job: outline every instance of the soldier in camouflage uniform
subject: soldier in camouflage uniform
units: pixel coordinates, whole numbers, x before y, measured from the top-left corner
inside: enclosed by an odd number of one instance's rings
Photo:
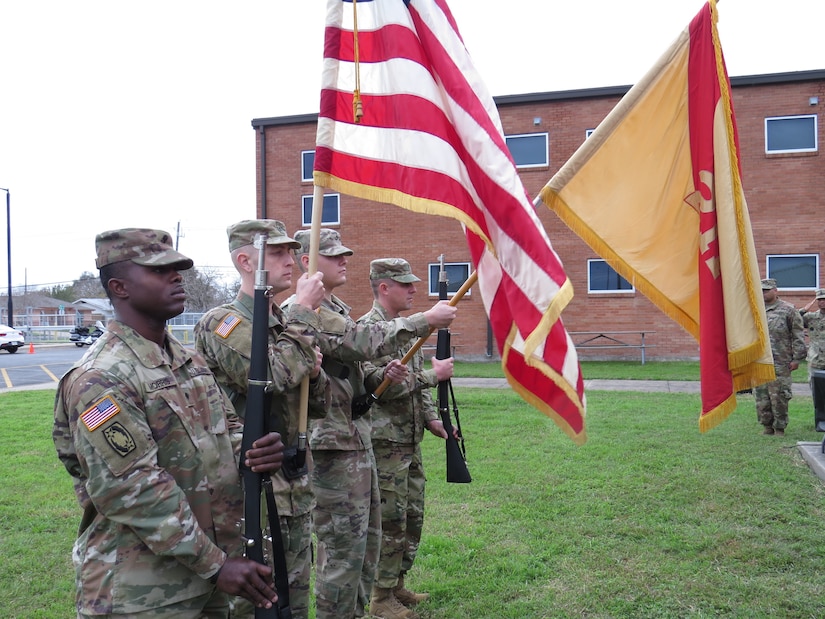
[[[424,369],[424,355],[419,348],[407,365],[408,372],[404,381],[385,390],[371,409],[373,448],[378,472],[382,515],[382,542],[370,606],[371,615],[391,619],[415,619],[419,616],[409,608],[429,598],[427,594],[410,592],[404,585],[404,576],[412,567],[420,541],[423,527],[425,478],[420,445],[426,428],[435,435],[446,440],[447,434],[432,399],[431,388],[453,376],[453,359],[432,359],[433,370]],[[366,324],[391,320],[411,308],[419,278],[412,273],[408,261],[397,258],[372,260],[369,275],[374,298],[372,310],[357,321]],[[367,380],[383,378],[384,369],[392,360],[404,357],[411,347],[408,343],[393,353],[364,364]]]
[[[817,396],[817,383],[821,383],[825,378],[813,375],[815,371],[825,371],[825,289],[818,289],[813,300],[800,311],[808,336],[808,348],[807,359],[809,378],[815,409],[815,427],[817,431],[825,431],[825,404],[822,397]],[[814,305],[818,306],[818,311],[811,311]],[[820,385],[820,393],[824,390]]]
[[[311,557],[311,512],[315,502],[306,468],[292,471],[298,432],[299,387],[304,377],[310,377],[310,414],[324,415],[324,397],[327,381],[320,368],[320,355],[315,345],[315,333],[319,323],[315,310],[323,299],[324,291],[320,273],[310,278],[306,274],[298,280],[296,300],[287,313],[283,313],[272,297],[269,325],[268,370],[272,391],[269,427],[278,430],[287,445],[287,456],[281,470],[272,479],[288,571],[290,608],[294,619],[308,618]],[[257,234],[266,236],[265,264],[260,267],[268,272],[268,283],[274,295],[291,287],[294,262],[292,250],[301,245],[286,235],[283,223],[273,220],[244,220],[228,227],[229,249],[233,263],[240,274],[241,284],[237,298],[231,303],[212,309],[203,316],[195,327],[195,345],[232,401],[239,419],[245,419],[251,352],[255,274],[258,268],[259,250],[252,245]],[[241,601],[233,607],[232,617],[252,617],[255,609]],[[307,452],[307,467],[312,462]]]
[[[753,388],[758,420],[764,427],[764,434],[783,436],[788,423],[788,403],[792,396],[792,381],[791,372],[798,368],[800,361],[805,358],[806,352],[802,318],[794,306],[779,299],[775,279],[762,279],[762,288],[776,376],[776,380]]]
[[[363,615],[373,583],[380,542],[381,519],[377,476],[370,438],[371,428],[369,413],[353,420],[352,399],[378,387],[378,383],[364,384],[362,361],[392,353],[415,336],[426,336],[431,329],[450,325],[455,315],[455,308],[442,301],[426,312],[386,322],[358,326],[349,315],[350,308],[332,292],[345,283],[347,258],[354,252],[343,245],[337,230],[321,229],[317,271],[322,273],[326,295],[319,311],[321,326],[317,341],[323,355],[323,366],[330,382],[326,416],[311,423],[310,443],[315,467],[311,473],[317,504],[313,514],[313,526],[318,546],[315,585],[317,619],[349,619]],[[300,230],[293,236],[303,245],[298,252],[304,271],[309,265],[310,230]],[[391,380],[401,380],[403,369],[397,361],[384,371]]]
[[[166,331],[166,321],[182,312],[186,298],[179,271],[193,267],[193,261],[173,250],[169,233],[157,230],[132,228],[101,233],[96,238],[97,261],[102,285],[114,307],[115,318],[88,352],[60,381],[55,401],[53,437],[58,456],[73,478],[75,491],[84,513],[72,558],[76,569],[78,617],[112,617],[225,618],[228,613],[228,595],[243,595],[261,606],[271,607],[277,596],[271,582],[271,569],[241,557],[239,522],[242,514],[242,493],[229,403],[200,355],[188,351]],[[284,454],[279,434],[273,432],[258,440],[244,463],[260,471],[277,471]]]

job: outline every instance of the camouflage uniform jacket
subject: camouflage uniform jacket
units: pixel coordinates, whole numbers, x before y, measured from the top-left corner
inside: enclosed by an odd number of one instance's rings
[[[433,403],[431,389],[439,383],[435,371],[424,369],[424,353],[419,349],[408,363],[409,373],[407,380],[403,383],[389,386],[371,407],[372,439],[412,445],[421,442],[427,422],[438,419],[438,413]],[[390,355],[386,355],[365,363],[364,367],[367,383],[382,383],[384,368],[392,359],[400,359],[409,351],[414,343],[410,342]],[[375,301],[372,310],[359,319],[358,323],[375,323],[389,320],[386,309]]]
[[[280,432],[285,445],[289,446],[297,444],[300,384],[315,365],[315,335],[319,322],[316,312],[296,304],[286,314],[276,306],[268,317],[269,333],[269,377],[275,389],[271,399],[270,429]],[[234,302],[217,307],[204,314],[195,327],[195,344],[221,386],[230,398],[240,419],[245,418],[250,358],[254,299],[242,293]],[[289,481],[281,471],[272,476],[279,516],[294,516],[310,512],[314,506],[314,497],[307,474]],[[325,413],[325,393],[328,382],[323,372],[315,381],[310,381],[310,415],[320,416]]]
[[[351,408],[352,399],[376,388],[378,383],[364,385],[363,361],[392,353],[416,336],[426,336],[429,332],[428,322],[422,313],[385,322],[358,325],[349,315],[350,307],[332,294],[330,299],[324,299],[319,311],[321,326],[317,342],[324,357],[324,368],[330,383],[326,417],[311,421],[310,446],[312,450],[366,450],[371,448],[371,425],[369,412],[353,422]],[[292,299],[287,299],[283,305],[288,306]]]
[[[807,357],[809,371],[813,369],[820,370],[825,369],[825,313],[822,309],[812,312],[802,312],[803,323],[808,332],[808,337],[809,345]]]
[[[215,590],[208,580],[223,565],[228,553],[235,555],[240,551],[239,523],[243,500],[230,423],[231,406],[200,356],[185,350],[177,340],[167,335],[165,351],[122,323],[112,320],[103,336],[59,382],[55,404],[53,437],[58,456],[72,477],[84,517],[72,554],[78,577],[77,609],[85,613],[135,613],[203,595]]]
[[[778,299],[773,303],[766,306],[766,314],[775,368],[777,376],[790,376],[790,362],[804,360],[806,356],[806,348],[804,337],[803,322],[798,310],[793,305]]]

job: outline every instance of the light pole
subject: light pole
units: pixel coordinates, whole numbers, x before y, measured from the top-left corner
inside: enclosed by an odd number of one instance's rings
[[[11,253],[11,237],[10,214],[10,189],[0,188],[1,190],[6,192],[7,233],[7,238],[8,290],[8,319],[10,327],[14,327],[13,320],[12,280]]]

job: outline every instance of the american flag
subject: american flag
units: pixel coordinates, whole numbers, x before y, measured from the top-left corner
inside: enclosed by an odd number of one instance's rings
[[[106,396],[94,404],[81,415],[81,419],[90,432],[92,431],[120,412],[120,408],[111,396]]]
[[[215,329],[215,333],[223,338],[227,338],[234,328],[241,323],[240,318],[233,314],[228,314]]]
[[[486,308],[509,383],[525,400],[549,416],[578,444],[586,441],[584,386],[575,349],[559,316],[573,295],[572,287],[524,189],[506,145],[496,106],[475,70],[445,0],[364,0],[352,1],[328,0],[321,98],[315,157],[315,184],[355,196],[385,202],[415,211],[456,218],[464,227]],[[364,112],[357,122],[353,112],[354,97]],[[353,5],[357,6],[357,29]]]

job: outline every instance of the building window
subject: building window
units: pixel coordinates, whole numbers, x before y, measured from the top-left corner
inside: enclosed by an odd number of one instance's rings
[[[324,194],[322,213],[322,225],[335,225],[340,224],[340,194]],[[302,226],[311,226],[313,199],[313,195],[302,196]]]
[[[606,293],[629,292],[634,292],[635,288],[624,278],[620,275],[603,259],[590,259],[588,262],[588,293],[596,293],[601,294]]]
[[[818,275],[819,271],[818,254],[807,254],[803,255],[767,255],[766,277],[776,279],[778,289],[793,290],[813,290],[819,287]]]
[[[451,296],[456,293],[469,277],[471,270],[471,263],[445,263],[444,266],[446,272],[448,284],[448,294]],[[428,267],[428,274],[429,296],[439,296],[439,279],[440,263],[431,263]],[[470,296],[470,291],[466,292],[465,296]]]
[[[815,152],[818,148],[817,139],[817,115],[801,115],[797,116],[765,118],[765,152],[769,154],[782,153]]]
[[[549,133],[540,133],[538,134],[527,134],[507,136],[505,138],[506,144],[517,167],[520,168],[545,167],[549,165]]]
[[[592,129],[586,129],[585,132],[585,139],[589,138],[593,133],[595,130],[595,128],[590,128]]]
[[[301,158],[302,182],[306,182],[313,181],[314,155],[314,149],[309,151],[302,151]]]

